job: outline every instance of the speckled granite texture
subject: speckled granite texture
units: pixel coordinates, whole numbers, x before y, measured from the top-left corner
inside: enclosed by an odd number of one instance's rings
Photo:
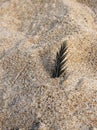
[[[97,130],[97,11],[96,13],[97,8],[96,4],[97,0],[31,0],[0,0],[0,130]],[[64,79],[64,75],[58,78],[51,78],[52,72],[54,68],[54,61],[58,50],[63,42],[63,41],[67,41],[68,49],[68,54],[67,56],[68,60],[66,65],[67,67],[67,79]]]

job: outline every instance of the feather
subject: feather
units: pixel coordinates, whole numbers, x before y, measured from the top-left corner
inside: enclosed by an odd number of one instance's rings
[[[67,52],[67,46],[66,42],[62,42],[64,43],[62,44],[60,49],[59,52],[57,52],[55,64],[55,68],[53,72],[53,78],[59,77],[61,74],[65,73],[66,75],[66,68],[65,65],[66,67],[66,63],[67,59],[66,60]],[[65,67],[65,68],[64,68],[64,67]]]

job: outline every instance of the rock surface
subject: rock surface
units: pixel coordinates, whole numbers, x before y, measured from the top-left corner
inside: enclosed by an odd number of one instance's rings
[[[0,130],[43,130],[92,130],[97,129],[97,5],[96,7],[97,0],[31,0],[0,0]],[[68,60],[66,65],[67,67],[67,79],[64,79],[64,75],[58,78],[52,78],[52,72],[54,68],[54,61],[58,50],[63,42],[66,41],[68,46],[68,54],[67,56]]]

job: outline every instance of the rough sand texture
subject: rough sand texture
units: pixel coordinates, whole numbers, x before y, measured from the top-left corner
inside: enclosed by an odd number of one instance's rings
[[[9,0],[0,0],[0,130],[67,130],[97,130],[97,27],[96,20],[97,16],[96,12],[97,6],[89,6],[91,5],[95,5],[97,1],[95,0],[88,1],[89,7],[86,1],[74,0]],[[64,75],[58,78],[52,78],[52,72],[54,68],[54,61],[58,50],[63,42],[63,41],[67,41],[68,49],[68,54],[67,56],[68,60],[66,65],[67,67],[67,79],[64,79]]]

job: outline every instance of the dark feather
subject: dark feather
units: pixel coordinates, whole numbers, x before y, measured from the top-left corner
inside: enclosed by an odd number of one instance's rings
[[[55,69],[53,73],[53,78],[59,77],[61,74],[65,73],[66,75],[66,66],[65,68],[66,64],[67,58],[66,60],[67,52],[67,46],[66,42],[62,42],[64,43],[62,44],[60,49],[59,52],[57,52],[55,64]]]

